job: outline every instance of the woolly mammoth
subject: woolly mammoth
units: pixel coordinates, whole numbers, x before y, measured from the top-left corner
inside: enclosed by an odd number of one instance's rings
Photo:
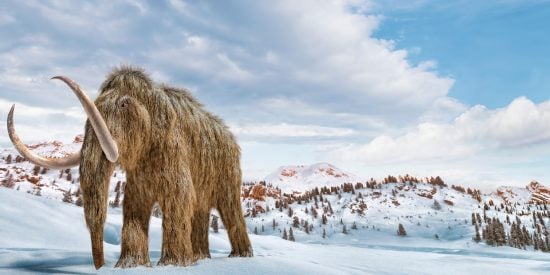
[[[208,242],[209,216],[211,208],[217,209],[227,230],[232,249],[230,256],[249,257],[253,254],[240,204],[241,171],[240,166],[240,149],[233,136],[221,119],[207,111],[188,91],[153,83],[141,68],[123,67],[113,71],[102,85],[97,99],[93,103],[78,85],[69,78],[60,76],[53,77],[66,83],[78,97],[88,117],[85,127],[85,135],[81,150],[63,158],[49,158],[34,154],[18,138],[13,126],[13,105],[8,116],[8,131],[12,142],[20,153],[28,160],[40,166],[59,169],[80,165],[80,184],[86,222],[90,232],[94,264],[97,269],[104,265],[103,244],[103,230],[107,211],[109,180],[117,164],[126,171],[127,181],[123,206],[123,221],[120,256],[116,267],[149,266],[148,243],[148,228],[153,204],[158,203],[163,213],[162,228],[163,232],[160,265],[187,265],[199,259],[210,257]]]

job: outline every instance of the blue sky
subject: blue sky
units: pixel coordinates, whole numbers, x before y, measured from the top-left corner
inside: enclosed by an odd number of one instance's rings
[[[381,177],[388,174],[441,175],[450,183],[492,186],[501,184],[524,185],[533,179],[548,183],[550,176],[545,172],[550,164],[550,103],[548,93],[550,87],[549,36],[546,29],[550,22],[550,1],[375,1],[353,0],[325,1],[278,1],[267,4],[257,1],[129,1],[5,1],[0,10],[0,112],[4,119],[11,104],[16,103],[16,127],[25,142],[56,139],[68,141],[81,132],[85,118],[76,98],[61,84],[48,80],[51,76],[61,74],[73,77],[95,97],[99,85],[112,68],[121,64],[132,64],[144,67],[156,81],[186,87],[213,112],[221,116],[236,135],[243,150],[243,169],[247,179],[260,179],[280,165],[329,162],[364,177]],[[7,135],[3,132],[0,143],[9,147]],[[2,118],[0,128],[6,129]]]
[[[471,105],[480,104],[493,108],[505,106],[519,95],[524,95],[537,103],[549,99],[543,88],[550,86],[550,64],[544,56],[550,56],[550,37],[547,33],[550,15],[550,1],[411,1],[411,6],[396,5],[392,0],[391,4],[378,5],[378,11],[385,17],[375,36],[396,41],[397,47],[409,49],[413,53],[409,59],[412,63],[428,59],[438,60],[438,72],[452,77],[457,80],[449,95]]]

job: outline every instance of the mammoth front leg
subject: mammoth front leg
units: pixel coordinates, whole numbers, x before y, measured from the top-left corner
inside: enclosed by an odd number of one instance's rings
[[[146,182],[140,182],[137,176],[128,173],[123,204],[123,222],[122,235],[121,254],[116,266],[121,268],[140,266],[138,265],[150,266],[148,247],[148,232],[153,202],[151,191],[146,189],[148,186]]]
[[[163,237],[161,253],[161,257],[158,264],[161,265],[171,265],[186,266],[191,264],[195,261],[193,257],[193,250],[191,242],[192,224],[192,217],[194,213],[195,196],[192,184],[189,177],[183,182],[172,184],[166,184],[164,190],[162,198],[158,199],[163,212]]]
[[[83,200],[83,204],[86,222],[89,229],[91,239],[92,251],[92,255],[95,268],[98,269],[104,265],[103,240],[104,225],[105,223],[107,212],[108,185],[108,181],[101,181],[88,186],[85,182],[87,180],[82,179],[81,184],[81,188]]]

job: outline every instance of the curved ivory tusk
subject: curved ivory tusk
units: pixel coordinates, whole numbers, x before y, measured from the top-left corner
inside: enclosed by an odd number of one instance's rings
[[[80,165],[80,152],[76,152],[72,154],[62,158],[56,158],[44,157],[37,154],[28,149],[21,141],[15,131],[13,123],[13,115],[15,104],[11,108],[8,115],[7,122],[8,133],[11,140],[15,147],[22,156],[31,162],[37,165],[48,168],[53,169],[63,169],[72,167]]]
[[[116,142],[112,137],[109,131],[105,122],[94,103],[90,99],[84,91],[80,88],[78,84],[69,78],[64,76],[56,76],[51,79],[58,79],[66,83],[73,91],[80,101],[85,111],[98,139],[102,149],[106,156],[109,161],[113,163],[117,161],[118,157],[118,148]]]

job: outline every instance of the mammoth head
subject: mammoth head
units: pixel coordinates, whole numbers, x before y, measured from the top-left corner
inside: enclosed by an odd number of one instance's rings
[[[148,142],[152,131],[169,128],[170,123],[168,119],[173,111],[171,107],[163,106],[162,111],[157,104],[151,104],[159,101],[152,92],[153,84],[141,70],[123,67],[109,76],[102,86],[98,97],[94,103],[80,87],[77,83],[65,76],[56,76],[52,78],[62,81],[68,85],[80,101],[88,118],[88,122],[85,129],[88,136],[94,133],[98,139],[94,139],[99,145],[107,160],[113,163],[119,163],[127,168],[133,165]],[[7,122],[9,136],[12,142],[21,155],[31,162],[40,166],[55,169],[61,169],[76,166],[81,163],[81,152],[76,152],[62,158],[49,158],[38,155],[29,150],[21,141],[15,131],[13,120],[14,106],[13,104],[8,115]],[[155,113],[154,119],[161,121],[153,121],[149,113]]]

